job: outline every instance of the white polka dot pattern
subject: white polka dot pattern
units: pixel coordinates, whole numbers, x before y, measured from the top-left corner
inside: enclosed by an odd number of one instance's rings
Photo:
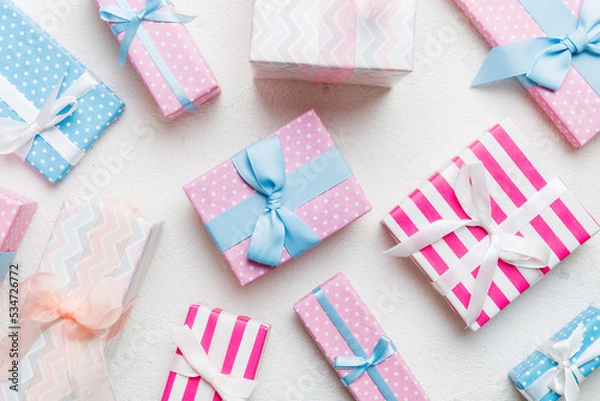
[[[346,180],[296,210],[296,214],[312,227],[316,234],[323,240],[354,221],[372,209],[357,179],[353,176]],[[237,172],[232,161],[229,160],[184,187],[185,191],[204,224],[256,193],[251,187],[247,185]],[[326,129],[314,111],[310,111],[269,136],[277,135],[282,145],[287,175],[336,146]],[[224,252],[224,256],[241,283],[245,285],[274,270],[246,258],[250,237]],[[280,264],[287,262],[291,257],[285,250]]]
[[[86,68],[82,65],[57,42],[32,21],[29,17],[7,0],[0,0],[0,73],[30,101],[39,111],[62,75],[66,73],[59,95],[77,79],[86,72]],[[66,119],[57,126],[80,150],[88,151],[105,130],[122,112],[124,105],[114,93],[101,83],[79,100],[79,106],[72,116]],[[26,162],[51,182],[63,181],[72,168],[45,140],[37,136],[31,150],[26,158]],[[0,98],[0,118],[22,119]]]
[[[143,26],[154,40],[157,49],[170,68],[188,97],[197,107],[215,96],[220,92],[218,83],[195,42],[184,24],[172,23],[160,23],[144,21]],[[129,58],[148,88],[164,115],[169,118],[177,118],[186,112],[149,55],[141,41],[136,36],[129,51]],[[147,0],[127,0],[128,4],[136,11],[142,10]],[[95,0],[98,6],[107,5],[116,5],[116,0]],[[176,12],[175,8],[171,5],[160,9],[164,12]],[[124,34],[120,34],[117,40],[122,41]]]
[[[348,280],[343,274],[338,274],[320,287],[346,324],[367,355],[371,355],[378,341],[386,335],[382,328]],[[350,348],[321,306],[316,297],[311,293],[295,304],[294,309],[306,328],[328,360],[333,365],[335,357],[354,356]],[[378,365],[377,369],[395,395],[398,401],[422,401],[430,400],[415,377],[398,352]],[[365,374],[348,387],[357,401],[386,401],[368,374]],[[350,370],[337,370],[338,375],[343,378]]]
[[[0,187],[0,252],[13,252],[17,250],[37,208],[37,202],[29,199],[17,193],[4,188]]]
[[[539,87],[529,88],[529,92],[572,145],[577,147],[582,146],[600,132],[600,97],[572,66],[563,85],[558,91],[553,91]],[[455,0],[459,6],[471,20],[480,32],[492,46],[503,45],[525,39],[544,36],[544,33],[523,7],[519,0]],[[574,15],[578,16],[583,0],[562,0]]]

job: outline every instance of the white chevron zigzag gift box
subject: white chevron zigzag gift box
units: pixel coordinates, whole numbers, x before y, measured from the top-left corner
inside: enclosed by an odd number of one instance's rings
[[[18,321],[11,321],[8,334],[0,343],[0,399],[4,401],[61,401],[65,400],[116,401],[107,373],[106,362],[113,352],[116,338],[125,326],[139,287],[157,243],[162,223],[157,223],[141,215],[140,211],[114,201],[99,202],[68,194],[60,213],[36,274],[23,281],[18,289],[21,304]],[[17,352],[12,352],[17,341]]]
[[[391,87],[413,70],[414,60],[415,0],[255,0],[254,9],[250,60],[257,78],[288,79],[325,83],[371,85]]]

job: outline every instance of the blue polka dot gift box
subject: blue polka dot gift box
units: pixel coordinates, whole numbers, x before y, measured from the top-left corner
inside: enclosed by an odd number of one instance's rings
[[[60,182],[83,157],[113,121],[122,114],[124,103],[94,75],[9,0],[0,0],[0,89],[0,155],[14,154],[22,159],[52,183]]]
[[[590,306],[569,323],[510,372],[509,376],[523,396],[530,401],[555,401],[560,399],[564,396],[565,401],[580,401],[580,385],[592,372],[600,367],[600,308]]]

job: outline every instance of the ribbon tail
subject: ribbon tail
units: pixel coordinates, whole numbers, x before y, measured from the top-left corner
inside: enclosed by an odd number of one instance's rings
[[[466,315],[466,322],[468,328],[477,321],[482,312],[496,271],[499,258],[499,251],[494,244],[492,244],[480,266],[479,270],[471,296]]]
[[[496,47],[491,50],[471,85],[473,87],[482,85],[509,78],[523,76],[529,72],[536,55],[557,43],[555,39],[542,37],[522,41]]]
[[[459,221],[437,220],[408,238],[404,240],[394,247],[383,253],[387,255],[398,257],[408,257],[428,246],[442,239],[447,235],[459,229],[473,223],[469,220]]]
[[[575,401],[579,400],[580,395],[580,391],[579,386],[575,378],[574,373],[567,369],[564,371],[565,375],[565,382],[564,393],[565,401]]]
[[[363,375],[364,375],[368,368],[368,366],[362,366],[356,368],[341,378],[342,383],[347,387],[354,383],[355,382]]]
[[[20,149],[33,141],[34,135],[31,131],[29,131],[26,123],[6,118],[0,118],[0,155],[6,155],[14,153]]]
[[[223,399],[223,401],[247,401],[256,389],[258,382],[253,380],[232,376],[221,375],[218,380],[220,384],[215,389]]]
[[[284,241],[285,247],[291,256],[295,258],[306,251],[317,245],[321,242],[320,238],[308,224],[298,216],[288,209],[282,208],[277,212],[285,228],[285,237]]]
[[[249,246],[247,254],[247,258],[261,264],[274,267],[279,265],[281,260],[286,233],[286,228],[284,224],[276,211],[267,209],[257,220]]]

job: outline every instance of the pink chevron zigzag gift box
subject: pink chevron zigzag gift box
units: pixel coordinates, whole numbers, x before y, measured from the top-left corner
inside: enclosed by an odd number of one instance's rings
[[[415,0],[255,0],[250,60],[257,78],[289,79],[336,84],[344,83],[364,85],[393,86],[414,69],[414,44]]]
[[[181,401],[190,400],[201,401],[248,400],[258,383],[256,379],[259,366],[271,327],[251,318],[237,315],[204,305],[196,304],[190,307],[183,327],[173,327],[173,333],[178,346],[161,401]]]
[[[0,361],[0,398],[6,401],[28,400],[55,401],[78,399],[89,401],[116,400],[107,375],[105,359],[111,358],[116,338],[125,325],[139,287],[157,243],[161,225],[141,215],[140,211],[114,201],[100,202],[68,194],[60,213],[36,274],[21,283],[19,288],[22,305],[18,322],[12,322],[20,329],[11,328],[9,334],[16,334],[20,345],[18,359],[4,357]],[[14,340],[7,336],[0,344],[0,352],[6,352]],[[14,367],[18,360],[18,380],[6,380],[15,378]],[[13,391],[17,385],[19,392]]]
[[[8,189],[0,187],[0,284],[6,276],[9,270],[11,263],[37,208],[37,202],[36,202]]]
[[[547,2],[535,0],[454,0],[492,47],[519,43],[531,38],[554,36],[551,30],[544,29],[544,20],[555,23],[561,13],[555,13],[550,7],[563,7],[566,14],[570,13],[569,18],[578,17],[584,1],[551,0]],[[534,99],[572,145],[576,147],[583,146],[600,132],[600,96],[573,64],[569,69],[564,81],[558,90],[552,90],[524,80],[521,81]],[[529,14],[530,6],[541,6],[538,13]],[[595,70],[600,69],[600,63]],[[565,31],[564,35],[570,33]]]
[[[600,230],[598,224],[578,201],[543,158],[530,144],[510,119],[492,128],[453,159],[451,163],[436,173],[384,217],[383,223],[400,243],[388,253],[394,256],[410,257],[430,279],[433,285],[470,329],[478,330]]]
[[[176,118],[192,110],[211,99],[220,93],[219,84],[185,25],[195,18],[178,13],[170,0],[94,0],[100,10],[100,17],[109,24],[113,33],[121,44],[119,59],[119,67],[125,63],[127,55],[166,118]]]
[[[235,155],[229,160],[183,187],[186,193],[212,238],[242,285],[246,285],[313,247],[370,211],[371,206],[347,163],[316,113],[311,110],[262,140],[257,142]]]
[[[395,345],[386,335],[383,329],[349,281],[343,274],[338,274],[303,298],[294,305],[294,309],[310,334],[351,393],[357,401],[428,401],[428,397],[414,375],[398,352]]]

